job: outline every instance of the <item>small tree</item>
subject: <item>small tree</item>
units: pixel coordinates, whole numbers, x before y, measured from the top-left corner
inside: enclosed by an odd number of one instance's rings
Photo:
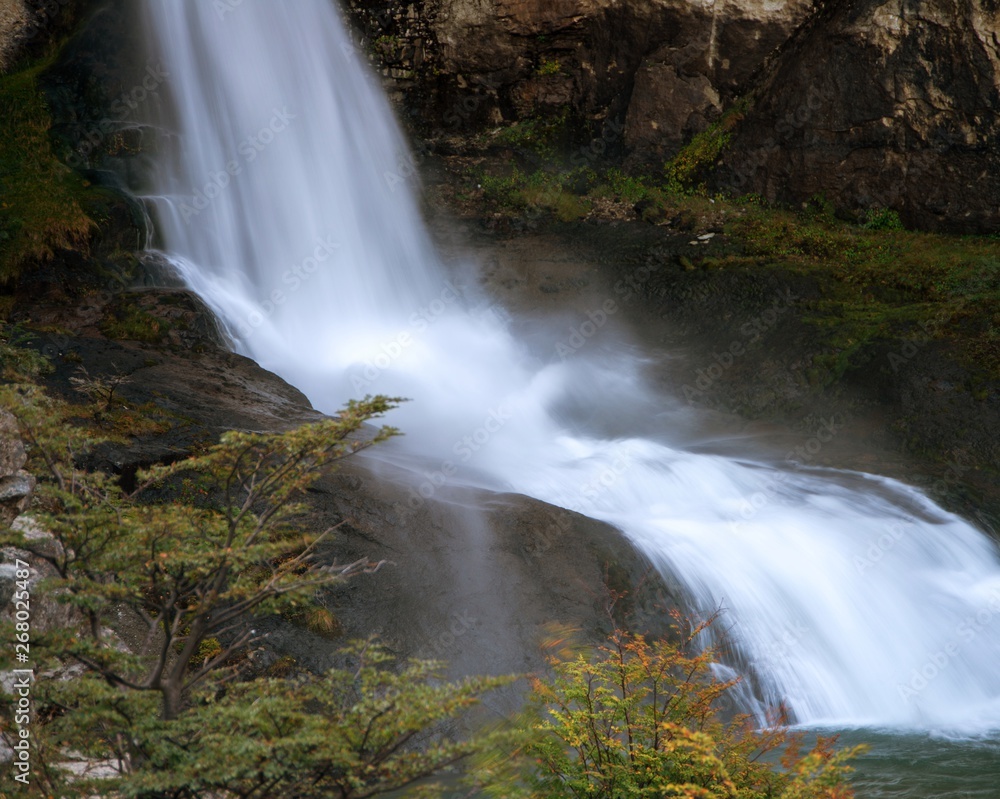
[[[488,691],[510,683],[510,678],[478,678],[452,683],[442,681],[439,664],[429,661],[411,661],[399,670],[385,650],[370,643],[352,652],[357,658],[355,668],[334,669],[321,676],[262,680],[234,684],[223,698],[196,705],[164,734],[155,735],[143,769],[123,784],[125,796],[185,798],[209,796],[269,799],[277,796],[295,799],[364,799],[421,783],[421,793],[440,797],[443,788],[430,778],[444,774],[484,746],[485,738],[470,735],[461,740],[443,733],[443,723],[457,720]]]
[[[318,588],[360,571],[372,571],[380,565],[362,561],[345,565],[321,565],[317,549],[334,528],[314,532],[299,501],[305,490],[343,458],[396,433],[386,426],[371,436],[359,433],[364,423],[392,408],[392,400],[382,397],[350,403],[341,415],[279,434],[229,432],[203,453],[140,473],[138,488],[126,494],[113,476],[80,468],[81,457],[97,440],[74,408],[46,397],[37,387],[3,388],[0,403],[17,416],[40,485],[32,517],[53,539],[29,538],[9,530],[0,543],[18,546],[50,564],[57,576],[48,582],[48,589],[80,614],[82,629],[52,631],[40,644],[59,659],[76,661],[114,686],[159,693],[163,719],[177,718],[188,691],[259,641],[251,614],[275,614],[309,602]],[[142,634],[127,647],[118,646],[112,631],[138,627]],[[176,501],[178,494],[187,495],[194,503]]]
[[[230,682],[222,692],[197,688],[177,719],[162,720],[149,693],[122,690],[92,677],[41,686],[47,702],[62,709],[46,727],[47,762],[59,762],[55,746],[61,742],[63,773],[48,773],[50,785],[65,784],[68,752],[78,774],[69,787],[75,794],[162,799],[269,799],[280,796],[289,799],[365,799],[411,786],[427,796],[442,796],[443,787],[433,779],[447,773],[486,745],[487,736],[447,734],[446,727],[455,724],[486,692],[510,683],[510,678],[479,678],[456,682],[443,682],[437,662],[411,661],[400,668],[382,647],[368,641],[345,652],[353,665],[320,674]],[[103,775],[87,777],[83,769],[103,769]]]
[[[84,457],[100,440],[93,427],[111,422],[104,396],[95,413],[51,399],[34,384],[0,387],[0,405],[16,414],[40,486],[31,513],[31,527],[52,533],[50,537],[4,530],[0,543],[29,551],[53,571],[43,590],[71,607],[78,624],[33,633],[32,658],[37,671],[60,668],[73,679],[42,679],[32,689],[36,716],[32,727],[33,777],[27,794],[42,796],[95,795],[160,799],[266,799],[270,797],[363,799],[419,783],[422,793],[441,795],[432,780],[483,746],[483,738],[445,736],[444,722],[453,723],[488,690],[510,683],[509,678],[481,678],[445,684],[435,662],[413,661],[397,669],[384,649],[369,641],[345,653],[354,668],[274,679],[237,672],[241,656],[259,641],[253,617],[307,608],[317,588],[381,565],[364,560],[344,565],[323,565],[318,548],[335,526],[316,531],[307,507],[298,501],[306,490],[342,458],[396,434],[392,428],[364,432],[363,423],[387,411],[395,401],[382,397],[350,403],[340,416],[274,435],[230,431],[200,454],[138,473],[136,489],[125,492],[115,477],[83,468]],[[8,786],[24,792],[0,774],[0,798]]]
[[[853,795],[845,783],[846,761],[861,749],[833,751],[833,739],[820,739],[815,747],[802,756],[799,739],[780,727],[758,732],[745,716],[723,723],[717,705],[737,681],[719,682],[711,678],[712,651],[693,651],[692,642],[711,622],[694,627],[678,644],[662,640],[650,641],[617,628],[597,651],[554,656],[549,660],[555,676],[533,679],[528,721],[514,738],[519,755],[513,770],[494,764],[485,768],[486,779],[498,779],[495,795],[506,797],[518,795],[542,799],[609,799],[679,797],[698,799],[845,799]],[[782,768],[772,761],[783,748]]]

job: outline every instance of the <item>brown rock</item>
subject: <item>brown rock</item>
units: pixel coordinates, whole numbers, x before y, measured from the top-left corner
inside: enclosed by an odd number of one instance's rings
[[[771,2],[767,0],[526,0],[425,0],[415,6],[421,25],[400,26],[403,3],[385,2],[384,24],[374,31],[370,4],[355,0],[350,4],[373,40],[382,35],[407,41],[393,53],[421,51],[426,57],[419,69],[415,64],[390,64],[424,75],[405,87],[406,102],[418,115],[444,121],[430,126],[469,130],[568,109],[574,118],[598,121],[626,119],[635,82],[639,91],[635,130],[634,143],[641,149],[649,140],[655,149],[674,146],[660,141],[656,131],[669,143],[683,136],[682,129],[697,130],[706,107],[713,107],[713,97],[729,98],[811,12],[812,1]],[[660,78],[664,65],[672,66],[688,88],[677,94],[675,85]],[[689,113],[669,113],[667,104],[690,93]],[[546,67],[559,63],[558,75],[546,72]],[[648,136],[648,119],[658,123]]]
[[[526,671],[543,666],[538,644],[550,622],[580,628],[586,637],[601,638],[608,588],[629,593],[627,614],[637,625],[663,631],[662,606],[672,602],[676,589],[657,580],[648,561],[618,531],[602,523],[524,497],[445,485],[436,488],[431,498],[415,493],[414,472],[388,463],[378,448],[344,461],[341,470],[316,484],[305,499],[318,530],[349,520],[331,539],[325,556],[342,564],[362,558],[392,561],[375,574],[350,580],[327,593],[333,610],[349,639],[378,633],[402,656],[423,656],[449,661],[454,674]],[[227,429],[279,431],[321,418],[300,392],[246,358],[209,347],[198,353],[172,351],[164,346],[77,337],[71,345],[92,376],[127,371],[132,378],[119,392],[130,405],[154,402],[172,415],[174,427],[98,449],[87,464],[120,474],[127,484],[137,467],[176,459]],[[292,655],[303,667],[329,669],[339,644],[274,619],[267,642],[276,656]],[[57,361],[47,380],[62,386],[77,366]]]
[[[0,477],[4,477],[15,473],[22,468],[27,458],[20,436],[20,431],[15,417],[7,411],[0,410]]]
[[[662,159],[671,156],[693,135],[704,130],[722,109],[719,94],[705,75],[683,76],[671,65],[653,62],[645,65],[636,74],[635,85],[625,124],[624,140],[627,147]]]
[[[911,225],[965,232],[988,232],[1000,229],[1000,114],[1000,11],[995,0],[863,0],[828,4],[812,24],[800,31],[759,83],[758,100],[738,130],[719,184],[744,192],[757,192],[772,200],[800,202],[820,193],[842,208],[892,207]]]
[[[10,67],[17,56],[25,33],[28,29],[31,18],[23,0],[0,0],[0,73],[4,72]]]

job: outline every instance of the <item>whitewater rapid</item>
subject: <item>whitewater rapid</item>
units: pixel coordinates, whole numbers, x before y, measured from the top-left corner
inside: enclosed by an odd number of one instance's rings
[[[419,215],[412,158],[378,86],[329,0],[196,2],[151,0],[145,4],[153,48],[169,76],[159,125],[169,128],[146,194],[162,251],[224,322],[236,348],[304,391],[318,408],[333,413],[349,398],[375,392],[411,398],[388,420],[407,432],[395,452],[414,471],[413,502],[430,500],[440,485],[465,483],[516,491],[605,521],[622,530],[656,565],[682,582],[697,609],[725,608],[735,667],[751,674],[758,708],[783,702],[799,723],[977,731],[1000,728],[1000,559],[995,545],[977,529],[905,484],[875,476],[697,453],[679,446],[677,399],[652,393],[631,350],[609,354],[584,347],[570,357],[540,361],[536,346],[517,339],[479,293],[443,267]],[[606,437],[600,420],[612,418],[634,432]]]

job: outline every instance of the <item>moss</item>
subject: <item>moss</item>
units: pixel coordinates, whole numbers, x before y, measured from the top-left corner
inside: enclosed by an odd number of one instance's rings
[[[48,107],[38,84],[39,76],[51,63],[51,58],[19,72],[0,77],[0,283],[7,283],[16,278],[27,264],[48,260],[60,249],[84,250],[94,223],[80,204],[89,186],[82,177],[60,161],[54,153],[49,134],[51,119]]]
[[[284,656],[279,658],[264,671],[263,676],[272,679],[287,679],[295,675],[298,671],[298,667],[295,660],[290,656]]]
[[[610,196],[625,202],[634,204],[647,199],[662,199],[662,191],[657,187],[650,185],[644,178],[629,175],[618,169],[613,168],[607,170],[602,177],[601,185],[595,188],[592,193],[599,196]]]
[[[698,178],[711,167],[731,141],[733,127],[742,119],[748,104],[744,99],[736,102],[717,122],[712,124],[704,131],[696,135],[665,166],[666,187],[676,192],[685,192],[698,189]]]
[[[515,167],[499,173],[482,171],[477,174],[476,181],[487,211],[494,214],[520,216],[526,209],[553,213],[559,221],[568,222],[589,216],[596,201],[609,201],[627,204],[630,208],[640,202],[644,204],[643,217],[651,220],[662,218],[665,209],[671,205],[669,196],[663,189],[613,168],[601,175],[588,166],[570,170],[548,169],[526,173]]]
[[[217,638],[205,638],[199,645],[197,652],[192,661],[191,666],[197,668],[212,660],[222,654],[223,650],[222,646]]]
[[[48,359],[26,346],[34,339],[34,335],[18,325],[0,325],[0,377],[11,382],[30,382],[40,375],[52,371],[52,366]]]
[[[482,138],[481,144],[505,146],[527,151],[546,159],[555,159],[558,147],[567,137],[569,114],[568,108],[564,108],[558,115],[538,116],[516,122]]]
[[[174,427],[174,416],[152,402],[147,402],[140,405],[128,405],[124,401],[102,415],[100,421],[103,427],[118,438],[132,438],[165,433]]]
[[[753,207],[727,224],[726,232],[738,242],[742,252],[726,259],[730,267],[790,270],[815,279],[823,297],[812,302],[804,320],[816,328],[831,349],[827,364],[830,380],[841,376],[856,356],[875,341],[905,338],[948,339],[957,345],[969,367],[985,375],[1000,378],[1000,358],[993,310],[1000,305],[1000,254],[995,242],[988,237],[961,237],[901,230],[891,222],[854,225],[808,209],[799,214],[787,210]]]
[[[284,614],[285,620],[297,625],[320,637],[333,640],[342,636],[344,632],[339,619],[329,610],[319,605],[310,605],[306,606],[300,606]]]
[[[108,338],[116,340],[131,340],[149,343],[160,343],[170,328],[169,323],[149,313],[138,306],[131,297],[118,297],[108,308],[100,324],[100,329]]]

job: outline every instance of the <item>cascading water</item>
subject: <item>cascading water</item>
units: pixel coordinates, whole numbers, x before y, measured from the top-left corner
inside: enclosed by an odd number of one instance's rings
[[[349,397],[377,393],[412,397],[390,420],[407,431],[399,461],[422,456],[450,479],[508,488],[606,521],[623,530],[652,560],[684,582],[700,608],[725,607],[738,662],[753,674],[758,697],[765,705],[783,701],[800,723],[981,731],[1000,727],[1000,563],[995,546],[971,525],[937,507],[917,491],[892,480],[830,470],[789,469],[671,447],[671,430],[648,423],[629,434],[608,438],[586,419],[656,417],[649,409],[675,406],[644,387],[639,361],[622,351],[612,363],[583,356],[543,366],[491,316],[474,313],[439,263],[398,163],[407,151],[383,98],[358,57],[330,0],[196,2],[157,0],[146,6],[175,106],[173,146],[162,156],[150,201],[167,256],[227,324],[237,347],[306,392],[317,407],[333,412]]]

